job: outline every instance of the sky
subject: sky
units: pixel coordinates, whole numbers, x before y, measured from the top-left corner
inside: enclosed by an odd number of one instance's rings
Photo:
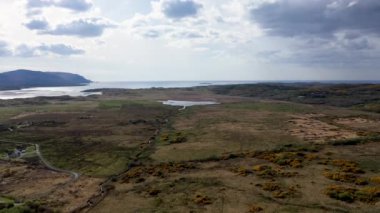
[[[351,80],[380,80],[380,0],[374,0],[135,0],[0,0],[0,72],[18,69],[26,69],[46,71],[63,71],[77,73],[96,81],[163,81],[186,80]]]

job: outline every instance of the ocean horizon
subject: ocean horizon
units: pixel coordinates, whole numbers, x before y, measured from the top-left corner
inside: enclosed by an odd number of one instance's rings
[[[109,88],[118,89],[139,89],[162,88],[182,88],[203,86],[222,85],[252,84],[261,83],[321,83],[338,84],[342,83],[351,84],[379,84],[380,81],[370,81],[372,80],[364,81],[338,81],[334,80],[330,81],[295,81],[289,80],[287,81],[128,81],[96,82],[81,86],[50,87],[41,87],[27,88],[16,90],[6,90],[0,91],[0,100],[20,99],[25,98],[45,97],[66,96],[71,96],[75,97],[99,94],[98,92],[85,92],[88,90]]]

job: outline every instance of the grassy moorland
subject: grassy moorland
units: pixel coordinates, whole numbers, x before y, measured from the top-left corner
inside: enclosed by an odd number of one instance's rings
[[[316,104],[343,107],[350,107],[362,110],[376,112],[380,112],[380,85],[376,84],[333,84],[311,83],[304,83],[302,84],[267,84],[245,85],[217,86],[211,88],[211,90],[218,94],[261,98],[277,100],[281,100],[309,104]]]
[[[103,212],[380,212],[380,115],[376,109],[379,98],[378,85],[350,85],[262,84],[175,89],[128,90],[103,90],[103,96],[80,98],[43,98],[24,100],[0,101],[0,122],[13,130],[0,132],[1,140],[39,144],[44,157],[56,167],[80,173],[79,179],[73,180],[67,174],[50,171],[34,160],[22,159],[0,162],[1,180],[0,191],[0,212],[35,212],[51,210],[66,212],[76,211]],[[212,100],[221,103],[216,105],[190,107],[178,112],[179,107],[163,106],[158,100]],[[13,150],[10,144],[0,143],[0,151]]]

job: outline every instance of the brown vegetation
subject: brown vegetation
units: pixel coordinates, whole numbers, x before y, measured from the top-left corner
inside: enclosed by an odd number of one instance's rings
[[[273,197],[276,198],[282,199],[296,196],[298,192],[297,193],[296,187],[287,187],[283,186],[278,183],[274,182],[267,182],[258,184],[255,185],[265,191],[270,192]]]
[[[302,116],[298,116],[288,122],[293,126],[289,131],[290,134],[301,138],[308,141],[315,143],[324,143],[329,141],[334,140],[350,139],[358,137],[356,132],[350,130],[346,130],[330,124],[318,120],[318,117],[324,117],[318,114],[317,118],[315,115],[306,115]]]
[[[357,200],[363,202],[370,203],[377,202],[380,198],[380,188],[378,187],[364,187],[359,189],[355,188],[347,187],[337,185],[333,185],[326,188],[325,193],[332,198],[346,202],[353,202]]]
[[[255,204],[251,205],[250,204],[248,212],[251,213],[255,213],[260,212],[264,210],[263,208],[257,205],[253,205]]]

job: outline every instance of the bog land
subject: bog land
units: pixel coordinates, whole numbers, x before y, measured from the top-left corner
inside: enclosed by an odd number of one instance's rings
[[[103,95],[73,98],[63,97],[5,100],[0,101],[0,212],[253,212],[380,212],[380,84],[298,84],[267,84],[216,86],[188,88],[127,90],[123,89],[102,89]],[[186,107],[162,105],[163,100],[215,102],[219,104]]]

